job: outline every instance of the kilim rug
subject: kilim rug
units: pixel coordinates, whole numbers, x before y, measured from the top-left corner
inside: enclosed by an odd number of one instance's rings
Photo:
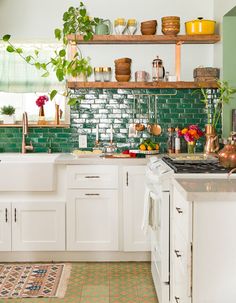
[[[69,264],[0,264],[0,298],[23,298],[30,297],[28,298],[43,297],[56,297],[63,298],[65,294],[66,289],[68,280],[70,275],[71,265]]]

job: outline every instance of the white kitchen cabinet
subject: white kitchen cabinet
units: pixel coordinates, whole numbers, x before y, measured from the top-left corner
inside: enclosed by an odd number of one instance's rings
[[[119,217],[118,210],[118,190],[112,190],[90,189],[82,190],[68,190],[67,215],[67,250],[78,251],[118,251],[118,221]]]
[[[231,303],[235,302],[236,293],[236,289],[234,285],[236,280],[236,245],[235,238],[236,222],[235,218],[236,208],[236,200],[227,201],[227,198],[218,197],[216,192],[215,199],[194,198],[187,200],[179,190],[180,189],[174,187],[172,203],[171,228],[171,303],[195,303],[212,302],[217,303],[224,302]]]
[[[49,202],[17,202],[12,204],[12,244],[12,251],[38,251],[65,250],[65,203]]]
[[[0,251],[10,251],[11,249],[11,203],[5,203],[1,202],[0,205]]]
[[[124,251],[150,251],[150,245],[148,240],[141,227],[142,225],[144,205],[145,176],[145,166],[125,166],[123,169],[123,220],[124,220],[123,224],[124,228],[123,232],[124,244]]]

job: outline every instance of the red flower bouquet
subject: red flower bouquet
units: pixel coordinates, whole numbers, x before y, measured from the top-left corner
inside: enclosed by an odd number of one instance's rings
[[[197,140],[201,137],[204,136],[204,132],[202,132],[200,128],[196,125],[191,125],[187,128],[185,128],[181,130],[179,130],[179,136],[185,137],[183,138],[188,142],[193,142]]]
[[[41,107],[45,105],[45,103],[50,99],[45,95],[41,95],[43,96],[39,96],[36,101],[36,105],[39,107]]]

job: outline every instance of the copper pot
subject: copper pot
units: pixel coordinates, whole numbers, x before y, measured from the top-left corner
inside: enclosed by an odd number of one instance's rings
[[[236,144],[226,144],[224,147],[218,154],[220,164],[226,168],[236,168]]]

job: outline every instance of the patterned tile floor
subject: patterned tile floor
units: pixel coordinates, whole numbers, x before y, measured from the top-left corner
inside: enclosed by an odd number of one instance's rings
[[[25,299],[0,299],[0,303],[158,303],[151,275],[150,267],[150,263],[146,262],[126,262],[118,263],[72,263],[72,270],[65,297],[62,299],[53,298],[45,299],[41,298],[33,299],[29,298]]]

